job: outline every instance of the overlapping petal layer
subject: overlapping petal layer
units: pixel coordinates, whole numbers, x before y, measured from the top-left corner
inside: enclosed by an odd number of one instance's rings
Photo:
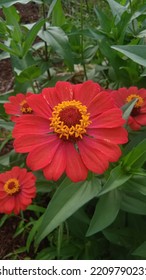
[[[27,102],[27,98],[32,95],[34,94],[30,92],[29,92],[25,94],[19,93],[15,96],[13,96],[9,97],[9,102],[7,102],[4,104],[5,112],[10,115],[11,115],[11,120],[14,122],[16,122],[21,115],[26,114],[33,114],[32,108],[28,106]]]
[[[142,127],[140,126],[146,125],[146,89],[143,88],[139,89],[137,87],[133,86],[129,88],[120,88],[117,90],[111,91],[111,95],[116,105],[120,108],[127,103],[133,100],[134,98],[137,99],[137,102],[136,102],[134,107],[128,120],[128,124],[132,130],[138,130]]]
[[[108,168],[110,162],[117,161],[121,155],[121,151],[118,144],[122,144],[128,141],[126,129],[123,126],[125,122],[122,118],[122,112],[115,104],[109,93],[102,90],[98,84],[91,81],[87,81],[82,84],[74,85],[68,82],[58,82],[54,88],[44,88],[41,94],[30,96],[27,100],[35,115],[22,116],[17,122],[14,128],[13,137],[15,138],[14,145],[16,152],[29,153],[27,157],[27,165],[33,170],[43,169],[45,177],[49,180],[58,180],[64,172],[72,181],[77,182],[86,179],[89,170],[96,173],[101,174]]]
[[[28,171],[24,168],[20,168],[16,166],[17,167],[14,167],[9,171],[0,174],[0,213],[4,213],[8,214],[13,213],[17,214],[21,211],[19,210],[24,210],[26,209],[28,205],[32,203],[32,199],[34,198],[36,194],[36,190],[35,183],[36,179],[32,172],[26,172]]]

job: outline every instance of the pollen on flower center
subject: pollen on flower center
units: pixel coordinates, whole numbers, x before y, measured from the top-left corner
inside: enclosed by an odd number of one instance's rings
[[[51,122],[50,126],[54,131],[56,133],[60,136],[58,137],[61,138],[69,140],[75,140],[82,139],[84,133],[85,134],[86,133],[86,129],[91,122],[89,119],[90,115],[87,111],[87,107],[80,102],[81,101],[72,100],[70,101],[64,101],[53,108],[52,117],[50,118]]]
[[[129,102],[133,100],[133,99],[137,99],[137,101],[134,106],[134,108],[139,108],[143,105],[144,101],[142,97],[136,94],[132,94],[130,95],[126,98],[126,102]]]
[[[32,109],[28,104],[26,100],[24,99],[20,104],[20,109],[23,114],[31,114],[33,110]]]
[[[19,192],[20,188],[19,182],[16,178],[12,178],[7,181],[6,182],[4,185],[4,189],[6,193],[10,195],[14,195],[14,194]]]

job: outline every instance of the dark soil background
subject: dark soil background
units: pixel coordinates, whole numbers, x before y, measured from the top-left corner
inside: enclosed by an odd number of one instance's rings
[[[13,253],[13,257],[15,257],[15,251],[19,249],[21,247],[25,246],[25,234],[22,233],[15,238],[13,237],[17,227],[20,222],[20,217],[14,216],[15,217],[8,218],[5,222],[0,229],[0,258],[1,260],[6,259],[11,259],[12,256],[7,254]],[[0,61],[0,94],[1,94],[10,90],[13,89],[13,84],[14,78],[12,69],[10,59],[5,59]],[[20,13],[21,18],[21,22],[26,23],[31,23],[37,21],[39,18],[39,8],[37,4],[32,2],[24,5],[20,4],[16,4],[15,6]],[[25,253],[21,253],[23,254],[19,254],[19,259],[32,258]],[[3,14],[1,8],[0,11],[0,17],[3,17]],[[7,152],[7,148],[5,148],[2,153],[3,154]],[[0,217],[0,221],[3,216],[2,214],[1,214]]]
[[[13,87],[13,79],[14,81],[13,72],[11,66],[11,64],[10,59],[5,59],[0,61],[0,93],[3,93],[8,91],[12,89]],[[36,22],[39,18],[39,7],[36,3],[30,2],[32,3],[24,4],[26,5],[20,4],[13,5],[16,7],[20,14],[21,18],[21,22],[25,23],[29,23]],[[0,17],[4,18],[3,17],[2,9],[0,9]]]

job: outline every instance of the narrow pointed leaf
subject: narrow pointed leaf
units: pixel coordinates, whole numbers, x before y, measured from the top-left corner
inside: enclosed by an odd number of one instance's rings
[[[135,168],[137,164],[138,161],[139,163],[139,160],[146,151],[146,139],[143,140],[143,141],[138,144],[135,148],[133,148],[131,152],[126,156],[125,157],[123,161],[123,165],[125,166],[132,167],[134,166]]]
[[[99,194],[100,195],[102,195],[106,193],[119,187],[122,185],[131,178],[132,175],[125,172],[123,168],[122,169],[121,165],[116,166],[114,169],[113,168],[108,179],[104,185],[103,188]]]
[[[16,55],[20,56],[21,55],[20,51],[19,53],[15,50],[7,46],[2,43],[0,43],[0,49],[4,51],[9,53],[11,55],[18,56]]]
[[[65,61],[65,62],[70,69],[71,70],[73,70],[73,64],[74,64],[72,52],[67,35],[65,33],[60,27],[52,26],[54,27],[48,27],[46,31],[40,31],[38,35],[41,39],[45,41],[47,44],[51,46],[53,50],[61,56]]]
[[[112,191],[102,196],[97,203],[95,211],[92,219],[88,230],[87,232],[87,236],[93,235],[94,234],[104,229],[110,225],[115,219],[119,211],[120,207],[121,196],[119,191],[118,193],[117,189]]]
[[[146,215],[146,196],[143,195],[139,193],[135,192],[131,192],[129,193],[123,193],[122,196],[121,206],[121,210],[123,210],[127,212],[142,215]]]
[[[146,67],[146,46],[144,45],[129,45],[123,46],[119,45],[117,46],[111,46],[111,48],[116,50],[120,52],[126,56],[131,59],[135,62]]]
[[[97,195],[101,187],[98,180],[94,178],[93,180],[76,183],[74,183],[66,179],[64,181],[59,187],[49,204],[44,215],[44,218],[38,232],[36,242],[38,243],[58,226],[68,218],[74,213],[82,206],[93,198]]]
[[[116,19],[117,22],[119,22],[123,13],[127,10],[127,7],[124,6],[119,4],[119,3],[116,2],[118,1],[110,0],[105,0],[108,2],[111,9],[113,15]]]
[[[121,108],[123,112],[123,117],[125,120],[129,120],[128,119],[131,113],[133,108],[134,108],[134,106],[137,101],[136,97],[135,99],[127,103]]]
[[[23,56],[25,56],[29,50],[31,48],[34,41],[38,33],[44,24],[45,20],[43,19],[42,19],[39,21],[34,25],[33,26],[28,32],[27,37],[26,35],[26,39],[23,46]]]

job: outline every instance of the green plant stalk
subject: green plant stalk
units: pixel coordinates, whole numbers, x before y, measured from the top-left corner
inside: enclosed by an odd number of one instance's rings
[[[134,24],[134,20],[132,20],[132,25],[134,33],[136,33],[135,27]],[[131,13],[132,15],[132,9],[133,11],[132,6],[132,2],[133,1],[129,0]]]
[[[48,62],[49,60],[48,51],[48,47],[46,42],[44,42],[45,52],[45,61]],[[42,6],[43,14],[43,18],[46,19],[45,4],[43,1]],[[47,69],[48,79],[51,80],[51,75],[49,69]],[[46,31],[46,23],[45,21],[43,28],[44,31]]]
[[[30,82],[33,92],[36,93],[36,90],[32,80],[30,80]]]
[[[61,224],[60,225],[58,229],[58,233],[57,244],[57,258],[59,261],[61,253],[61,248],[63,236],[63,223]]]
[[[83,12],[83,0],[80,0],[80,9],[81,23],[81,33],[82,31],[81,38],[81,49],[82,63],[84,70],[85,79],[88,80],[86,69],[84,59],[84,51],[83,53],[84,49],[84,42],[83,29],[84,25]]]
[[[64,222],[65,225],[66,235],[67,242],[69,242],[69,238],[70,236],[69,231],[69,227],[67,222]]]

